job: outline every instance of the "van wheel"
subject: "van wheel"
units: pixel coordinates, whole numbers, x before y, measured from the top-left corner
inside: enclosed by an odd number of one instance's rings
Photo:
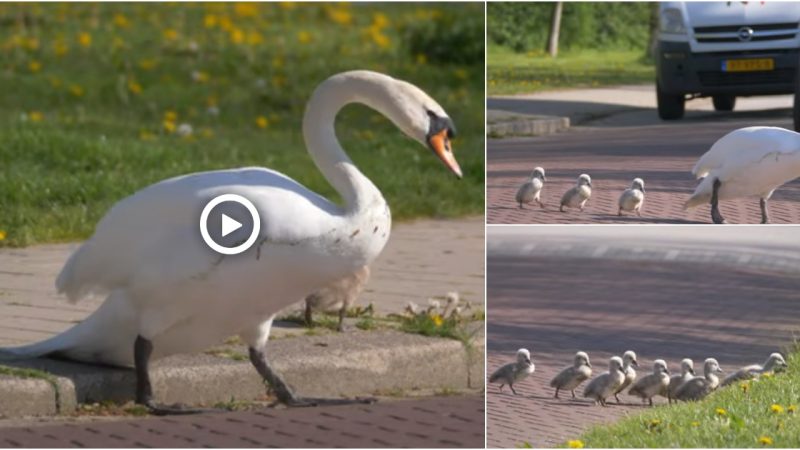
[[[685,108],[685,98],[683,94],[668,94],[663,92],[659,84],[657,82],[657,106],[659,118],[663,120],[674,120],[682,118],[684,116]]]
[[[731,111],[734,109],[736,102],[736,97],[732,95],[716,95],[712,97],[714,109],[717,111]]]

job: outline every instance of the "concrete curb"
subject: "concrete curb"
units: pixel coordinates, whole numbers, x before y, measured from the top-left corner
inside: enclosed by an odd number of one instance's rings
[[[519,136],[537,136],[553,134],[564,131],[570,128],[570,118],[566,117],[530,115],[513,113],[507,113],[503,111],[489,110],[487,113],[487,133],[490,138],[499,138]]]
[[[452,390],[479,389],[483,387],[485,346],[482,327],[468,349],[459,341],[390,331],[352,332],[319,336],[306,336],[269,342],[267,351],[275,367],[300,396],[333,397],[365,395],[410,394],[422,390]],[[78,404],[106,401],[124,402],[133,399],[135,378],[131,370],[92,366],[48,359],[38,359],[7,363],[8,366],[41,370],[54,376],[56,389],[53,382],[43,379],[0,376],[0,417],[11,418],[73,412]],[[155,362],[150,370],[156,399],[164,403],[211,404],[236,400],[257,400],[265,398],[265,385],[248,361],[239,361],[202,354],[171,356]],[[246,355],[246,349],[239,347],[238,351]]]
[[[625,245],[606,242],[598,243],[564,240],[549,236],[547,242],[534,242],[530,239],[524,244],[520,238],[504,239],[497,239],[487,246],[487,256],[515,257],[600,259],[685,263],[711,263],[717,265],[794,274],[800,273],[800,254],[792,255],[788,253],[752,248],[726,248],[722,246],[699,246],[678,243],[662,244],[655,243],[651,244],[638,243]]]

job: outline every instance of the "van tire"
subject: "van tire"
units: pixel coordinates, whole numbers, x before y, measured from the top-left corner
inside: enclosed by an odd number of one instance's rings
[[[712,96],[712,100],[715,111],[731,111],[734,109],[736,102],[736,96],[732,95],[716,95]]]
[[[663,92],[658,82],[657,85],[657,106],[659,118],[663,120],[673,120],[680,119],[684,116],[685,108],[685,98],[683,94],[668,94]]]

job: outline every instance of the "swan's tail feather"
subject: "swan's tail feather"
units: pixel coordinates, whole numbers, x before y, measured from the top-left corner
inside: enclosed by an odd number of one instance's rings
[[[60,339],[61,334],[54,337],[37,343],[15,347],[5,348],[0,348],[0,362],[6,362],[44,357],[64,349],[63,344],[63,339]]]
[[[704,193],[694,193],[684,204],[684,210],[686,210],[702,205],[709,203],[711,198],[710,194]]]

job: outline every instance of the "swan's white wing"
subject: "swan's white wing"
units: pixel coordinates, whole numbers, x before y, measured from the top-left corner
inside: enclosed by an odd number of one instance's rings
[[[711,171],[716,171],[722,175],[730,173],[735,173],[742,169],[755,164],[775,154],[800,152],[800,133],[776,127],[747,127],[730,132],[717,141],[698,161],[691,172],[698,178],[706,177]]]
[[[134,274],[146,274],[146,278],[163,276],[173,280],[202,275],[218,262],[219,256],[208,250],[199,238],[199,219],[202,209],[208,201],[221,194],[230,193],[242,195],[254,203],[261,217],[261,236],[268,236],[271,242],[290,242],[324,234],[331,223],[330,216],[342,213],[338,207],[282,174],[261,167],[200,173],[169,179],[150,186],[117,203],[99,223],[93,236],[70,257],[58,278],[56,284],[58,291],[66,293],[70,301],[75,302],[90,294],[104,294],[116,288],[127,286]]]

